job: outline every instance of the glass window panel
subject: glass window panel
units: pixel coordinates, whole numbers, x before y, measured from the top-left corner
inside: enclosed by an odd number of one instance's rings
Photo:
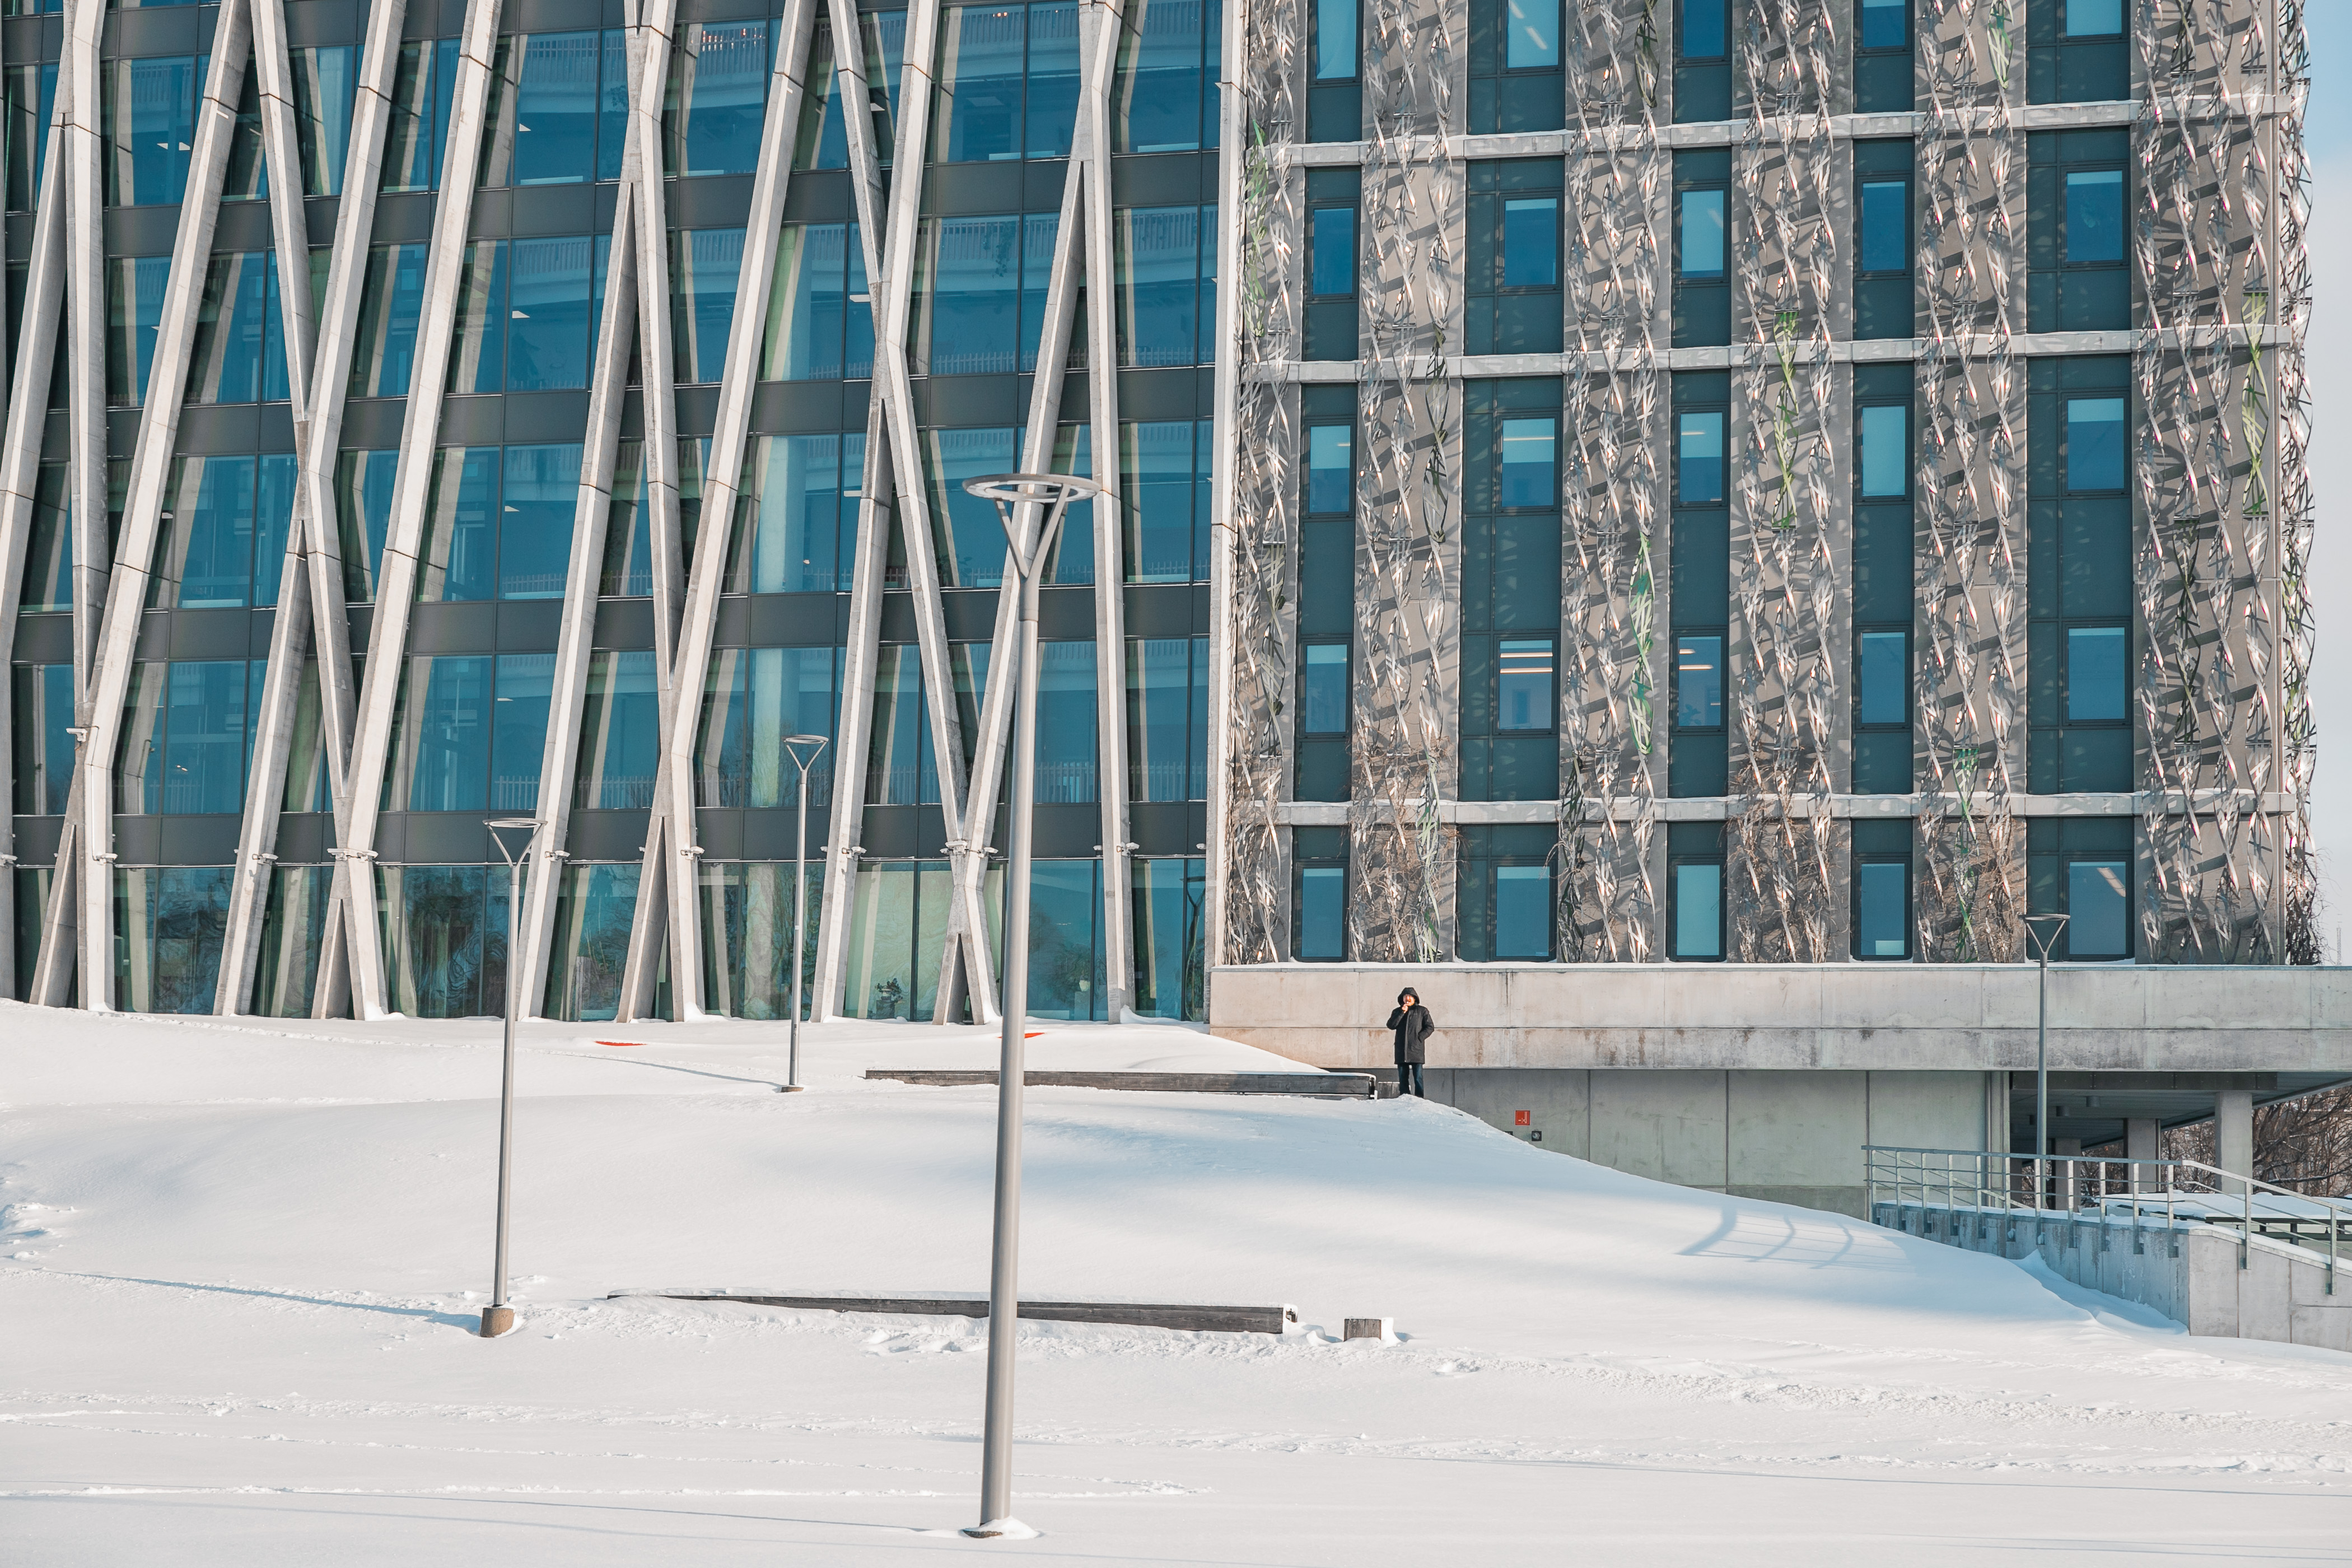
[[[1559,28],[1559,19],[1558,0],[1507,0],[1507,25],[1506,30],[1505,68],[1555,68],[1560,65]]]
[[[670,242],[675,374],[680,384],[714,383],[721,379],[734,312],[745,231],[739,227],[671,232]]]
[[[1725,498],[1725,413],[1718,411],[1679,414],[1676,420],[1677,468],[1677,504],[1684,506],[1721,505]]]
[[[1127,7],[1110,104],[1114,153],[1148,153],[1193,150],[1202,147],[1203,90],[1202,0],[1133,0]],[[1322,6],[1346,6],[1349,19],[1345,26],[1353,39],[1353,0],[1319,0]],[[1343,74],[1354,76],[1352,64]]]
[[[51,63],[10,67],[5,73],[6,103],[7,209],[29,212],[36,205],[40,172],[44,165],[53,110],[58,65]]]
[[[1675,728],[1683,730],[1720,728],[1723,722],[1722,704],[1724,681],[1723,637],[1719,636],[1678,636],[1676,641],[1675,695]]]
[[[870,370],[871,313],[856,225],[787,225],[782,229],[763,349],[761,379],[839,379],[846,373],[861,376]],[[856,368],[845,366],[845,353]]]
[[[1859,410],[1858,421],[1861,447],[1859,466],[1862,496],[1866,499],[1904,499],[1909,494],[1908,407],[1904,405],[1873,405]]]
[[[1101,1019],[1106,1005],[1101,931],[1100,861],[1093,859],[1041,859],[1034,862],[1032,879],[1030,1013],[1035,1016],[1072,1019]]]
[[[604,596],[648,596],[651,592],[651,547],[646,483],[642,469],[642,442],[625,441],[618,443],[607,518],[599,592]]]
[[[1901,958],[1908,955],[1908,863],[1885,862],[1858,865],[1855,910],[1857,955],[1866,958]]]
[[[1556,421],[1547,418],[1505,419],[1501,424],[1499,504],[1506,508],[1549,508],[1556,504],[1555,459]]]
[[[175,661],[169,665],[163,728],[160,805],[148,807],[170,814],[234,814],[241,811],[247,742],[246,710],[247,689],[247,660]]]
[[[861,12],[859,17],[869,91],[878,89],[887,110],[874,116],[877,151],[885,165],[894,161],[893,129],[898,122],[903,85],[903,59],[906,12],[898,10],[884,12]]]
[[[1039,803],[1081,804],[1097,799],[1096,645],[1089,641],[1044,641],[1040,647],[1035,767],[1035,798]]]
[[[1094,538],[1097,513],[1091,500],[1075,500],[1066,508],[1061,530],[1055,542],[1052,562],[1046,581],[1053,585],[1081,585],[1094,583]],[[1092,478],[1091,429],[1086,425],[1064,424],[1057,426],[1050,471]],[[1134,519],[1131,509],[1124,519],[1131,539]],[[1138,558],[1131,549],[1128,555],[1131,574]],[[1132,479],[1133,468],[1122,470]],[[1129,427],[1122,427],[1123,441]]]
[[[164,784],[165,718],[169,688],[169,665],[163,660],[135,662],[126,689],[123,717],[118,743],[115,810],[123,815],[152,815],[163,810]]]
[[[992,587],[1002,581],[1008,543],[993,504],[964,491],[964,480],[1010,471],[1015,467],[1016,431],[1009,429],[929,430],[921,434],[932,490],[934,526],[945,525],[947,536],[937,540],[941,574],[948,586]]]
[[[1033,160],[1066,157],[1071,148],[1079,89],[1080,58],[1077,6],[1067,0],[1054,0],[1027,6],[1027,95],[1024,138],[1024,154]]]
[[[937,103],[934,112],[934,161],[943,163],[1017,159],[1022,156],[1022,112],[1024,40],[1024,6],[1017,5],[949,6],[940,16]]]
[[[331,808],[331,787],[325,762],[319,670],[315,660],[306,660],[298,689],[293,728],[280,811],[299,813],[323,812]]]
[[[761,142],[769,62],[769,23],[764,20],[689,23],[680,31],[672,61],[664,120],[667,172],[674,176],[755,174]]]
[[[165,532],[151,585],[151,608],[242,607],[247,605],[255,571],[254,526],[257,460],[250,456],[176,458]]]
[[[195,330],[186,401],[196,404],[250,403],[285,395],[285,372],[279,338],[273,318],[275,304],[270,286],[275,259],[268,252],[215,255],[211,260]]]
[[[878,652],[875,678],[875,700],[865,798],[876,805],[936,804],[937,778],[931,763],[918,647],[907,645],[884,645]]]
[[[453,342],[446,381],[447,391],[457,394],[499,393],[504,386],[509,241],[483,239],[467,245],[459,277]]]
[[[75,763],[73,666],[62,664],[14,666],[14,811],[21,816],[61,816],[66,808]]]
[[[1192,581],[1194,420],[1122,424],[1121,475],[1128,524],[1126,549],[1128,581],[1142,583],[1181,583]]]
[[[499,447],[446,447],[437,452],[426,510],[425,547],[417,578],[419,602],[488,600],[497,595],[496,555],[500,458]]]
[[[1022,218],[1022,268],[1020,316],[1020,371],[1026,374],[1036,369],[1051,279],[1051,267],[1058,232],[1058,213],[1025,214]],[[1084,346],[1077,341],[1082,326],[1074,318],[1071,346],[1074,352]]]
[[[582,389],[591,383],[590,342],[594,317],[594,237],[580,236],[512,240],[507,307],[506,388],[512,391]]]
[[[350,395],[357,397],[404,396],[407,392],[415,353],[415,336],[424,291],[429,246],[415,244],[373,247],[369,252],[352,366]]]
[[[396,449],[374,451],[344,451],[338,455],[335,481],[338,528],[348,599],[354,603],[373,602],[387,530],[399,455]]]
[[[1203,861],[1198,858],[1150,858],[1131,861],[1132,916],[1135,931],[1135,976],[1133,1009],[1139,1016],[1197,1020],[1204,1018]]]
[[[2077,627],[2066,628],[2066,685],[2068,722],[2117,721],[2127,717],[2127,629],[2123,627]]]
[[[1128,647],[1129,741],[1130,754],[1130,798],[1147,803],[1192,799],[1192,780],[1200,760],[1192,754],[1194,673],[1191,668],[1195,638],[1129,639]]]
[[[1497,730],[1505,732],[1547,731],[1552,728],[1552,693],[1555,648],[1552,639],[1504,638],[1499,640],[1497,662]]]
[[[383,810],[483,811],[488,802],[494,660],[488,657],[411,658],[404,679],[391,746],[392,766],[386,771]]]
[[[1303,649],[1300,733],[1314,735],[1342,735],[1347,732],[1349,693],[1349,649],[1345,643],[1308,644]]]
[[[1906,47],[1908,43],[1908,13],[1911,0],[1860,0],[1859,46],[1866,49]]]
[[[341,194],[357,79],[358,49],[352,46],[297,48],[291,51],[292,80],[299,153],[304,173],[306,195],[332,197]]]
[[[987,680],[992,650],[989,643],[960,641],[949,645],[950,666],[967,769],[976,754],[975,744],[987,689]]]
[[[1356,0],[1313,0],[1314,22],[1314,78],[1322,80],[1355,79],[1359,71],[1359,56]]]
[[[262,149],[260,102],[257,73],[247,71],[244,78],[229,136],[221,198],[224,202],[266,200],[268,195]]]
[[[1862,632],[1858,636],[1858,722],[1864,725],[1904,725],[1909,722],[1908,634],[1901,631]]]
[[[2129,955],[2128,901],[2126,862],[2113,860],[2075,860],[2068,862],[2068,921],[2065,931],[2069,956],[2078,959],[2122,957]]]
[[[61,611],[72,608],[73,544],[67,463],[43,463],[38,470],[21,608],[29,611]]]
[[[109,308],[107,398],[111,406],[143,405],[169,277],[170,257],[119,258],[108,260]]]
[[[494,1016],[503,1009],[506,989],[508,867],[499,866],[378,866],[378,899],[387,978],[394,1013],[412,1017]]]
[[[277,866],[270,870],[251,1005],[255,1015],[275,1017],[306,1017],[310,1015],[332,881],[332,868],[315,866]]]
[[[1721,279],[1725,273],[1726,238],[1726,192],[1719,190],[1696,190],[1680,192],[1680,276],[1695,279]]]
[[[1357,264],[1356,238],[1356,209],[1351,206],[1326,206],[1310,209],[1310,293],[1318,296],[1343,296],[1354,293]]]
[[[386,192],[434,190],[439,184],[442,133],[447,124],[461,40],[454,38],[404,44],[395,71],[381,186]]]
[[[2117,263],[2124,258],[2124,187],[2121,169],[2070,172],[2065,174],[2065,260],[2071,264]]]
[[[1305,960],[1337,960],[1344,957],[1346,870],[1338,867],[1306,867],[1298,872],[1298,958]]]
[[[1719,58],[1727,55],[1727,0],[1679,0],[1678,50],[1681,58],[1687,60]]]
[[[752,593],[845,592],[850,584],[864,458],[864,434],[757,437],[750,458],[759,476],[758,508],[745,554],[730,590]]]
[[[258,458],[253,525],[252,575],[249,603],[257,608],[278,605],[278,593],[287,567],[287,542],[299,479],[299,460],[293,453],[265,454]]]
[[[504,454],[499,525],[499,597],[509,599],[559,598],[564,597],[580,475],[582,446],[569,444],[509,447]]]
[[[1559,283],[1559,202],[1557,197],[1507,198],[1503,205],[1500,283],[1505,288],[1556,289]]]
[[[800,927],[803,1016],[813,1012],[816,935],[824,858],[817,855],[798,868],[806,874],[803,884],[793,862],[703,863],[697,868],[704,944],[705,1008],[721,1016],[776,1020],[791,1016],[794,887],[806,888]],[[620,931],[624,958],[627,931]]]
[[[141,205],[180,202],[184,190],[194,132],[197,61],[190,56],[110,60],[100,66],[107,205]]]
[[[2116,36],[2123,30],[2123,0],[2064,0],[2064,36],[2071,37]]]
[[[1118,313],[1118,340],[1121,365],[1146,367],[1192,364],[1196,354],[1201,209],[1192,206],[1118,209],[1113,215],[1114,266]]]
[[[1308,464],[1307,512],[1325,515],[1352,513],[1352,426],[1345,425],[1308,426]]]
[[[1547,960],[1551,956],[1552,915],[1549,869],[1544,866],[1503,866],[1493,868],[1494,958],[1500,960]]]
[[[1681,959],[1719,959],[1722,955],[1721,921],[1722,868],[1719,863],[1683,863],[1674,865],[1675,921],[1675,957]]]
[[[554,938],[551,952],[544,1011],[549,1017],[583,1021],[603,1021],[615,1018],[636,900],[640,866],[631,863],[572,865],[562,868],[557,898]],[[706,960],[729,956],[706,952]]]
[[[653,802],[653,780],[658,755],[657,705],[654,656],[651,651],[598,651],[592,655],[585,692],[572,804],[575,809],[648,809]]]
[[[494,812],[530,813],[537,808],[554,666],[553,654],[500,654],[497,658],[492,731],[490,807]]]
[[[130,1013],[205,1014],[214,1010],[234,869],[226,866],[116,868],[112,876],[115,923],[118,935],[115,977],[117,1003]]]
[[[1865,181],[1861,187],[1859,267],[1864,273],[1903,273],[1909,269],[1911,248],[1908,229],[1908,184],[1905,181]]]
[[[587,182],[596,170],[598,79],[604,41],[599,31],[507,36],[499,40],[483,151],[483,186],[525,185]]]
[[[2122,490],[2126,485],[2126,452],[2124,432],[2125,400],[2119,396],[2069,399],[2066,404],[2066,489],[2071,492]]]
[[[912,371],[916,374],[1008,374],[1014,369],[1019,333],[1023,220],[1016,216],[924,217],[918,243],[917,317]]]
[[[714,650],[707,674],[697,744],[698,796],[700,804],[709,806],[740,806],[748,795],[748,714],[750,649],[724,648]],[[653,666],[646,666],[648,679],[653,674]]]

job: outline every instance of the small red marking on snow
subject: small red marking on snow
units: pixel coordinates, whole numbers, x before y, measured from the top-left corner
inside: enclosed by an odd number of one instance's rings
[[[1530,1111],[1524,1110],[1515,1110],[1515,1125],[1527,1126],[1530,1124]]]
[[[593,1042],[603,1046],[619,1047],[637,1047],[642,1046],[644,1042],[633,1042],[611,1040],[598,1040]]]
[[[1042,1037],[1043,1031],[1024,1033],[1024,1037],[1025,1039]]]

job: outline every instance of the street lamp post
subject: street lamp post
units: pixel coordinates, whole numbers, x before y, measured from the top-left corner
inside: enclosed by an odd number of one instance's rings
[[[1010,779],[1001,994],[1002,1038],[981,1523],[963,1533],[981,1539],[1000,1536],[1011,1526],[1011,1426],[1018,1307],[1017,1280],[1024,1047],[1029,949],[1029,921],[1041,576],[1067,506],[1076,499],[1103,493],[1101,485],[1071,476],[1003,474],[967,480],[967,492],[995,503],[1019,580],[1020,604],[1015,676],[1016,724]]]
[[[494,1277],[491,1304],[483,1311],[479,1331],[482,1338],[497,1337],[512,1330],[514,1314],[508,1300],[510,1168],[515,1078],[515,1029],[521,1003],[522,966],[517,960],[520,879],[541,823],[535,818],[499,818],[486,821],[492,838],[509,866],[509,913],[503,1035],[503,1058],[497,1185]],[[522,834],[520,854],[509,847],[508,833]]]
[[[795,860],[795,905],[793,931],[791,1003],[787,1082],[781,1092],[798,1092],[799,1038],[803,1003],[803,960],[804,938],[806,809],[809,770],[827,742],[827,736],[798,734],[787,737],[783,742],[786,754],[799,770],[798,819]]]
[[[2050,1153],[2046,1018],[2049,955],[2070,917],[2061,912],[2025,917],[2023,922],[2035,947],[2039,968],[2038,991],[2035,1142],[2036,1208],[2047,1206]]]

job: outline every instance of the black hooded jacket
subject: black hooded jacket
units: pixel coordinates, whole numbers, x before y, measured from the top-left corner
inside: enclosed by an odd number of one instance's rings
[[[1426,1040],[1434,1029],[1433,1020],[1428,1009],[1417,1000],[1409,1008],[1401,1005],[1392,1011],[1386,1026],[1393,1032],[1394,1059],[1398,1065],[1426,1063]]]

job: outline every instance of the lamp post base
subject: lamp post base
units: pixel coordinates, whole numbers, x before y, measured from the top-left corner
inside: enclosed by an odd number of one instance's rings
[[[1040,1532],[1015,1519],[1007,1518],[991,1521],[979,1526],[963,1528],[960,1533],[971,1539],[1034,1539]]]
[[[780,1093],[803,1092],[806,1086],[795,1084],[778,1086],[776,1091]]]
[[[485,1309],[482,1313],[479,1335],[485,1339],[499,1337],[511,1331],[515,1325],[514,1310],[509,1306],[494,1306]]]

